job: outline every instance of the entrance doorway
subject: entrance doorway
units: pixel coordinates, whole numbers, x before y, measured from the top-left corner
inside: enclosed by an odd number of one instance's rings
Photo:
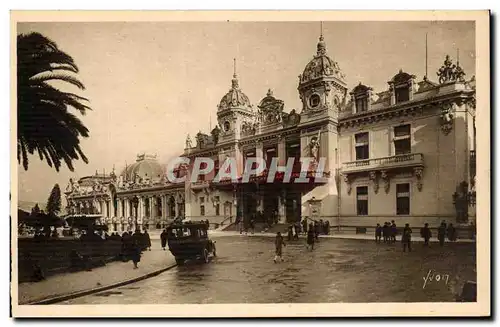
[[[301,215],[302,208],[301,197],[301,192],[292,190],[287,190],[285,198],[285,203],[286,219],[287,223],[301,222]]]

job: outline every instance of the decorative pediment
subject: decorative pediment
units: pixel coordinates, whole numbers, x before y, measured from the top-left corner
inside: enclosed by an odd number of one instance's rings
[[[261,100],[260,104],[258,105],[259,111],[260,120],[265,124],[272,124],[276,123],[281,122],[282,115],[284,104],[283,100],[276,99],[273,95],[272,91],[269,89],[267,94],[265,98]]]

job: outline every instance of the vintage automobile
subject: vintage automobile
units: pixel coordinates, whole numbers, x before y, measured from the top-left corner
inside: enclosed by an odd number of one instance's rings
[[[204,222],[185,222],[181,223],[174,223],[167,228],[167,242],[170,251],[175,258],[177,264],[182,265],[187,260],[198,259],[202,259],[205,263],[209,263],[209,255],[212,254],[215,258],[216,252],[215,241],[210,240],[207,233],[208,227]]]

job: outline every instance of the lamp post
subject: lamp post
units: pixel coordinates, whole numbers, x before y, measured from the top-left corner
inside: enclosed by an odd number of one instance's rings
[[[133,206],[135,210],[135,225],[137,231],[138,214],[138,208],[139,198],[136,196],[134,196],[131,201]]]

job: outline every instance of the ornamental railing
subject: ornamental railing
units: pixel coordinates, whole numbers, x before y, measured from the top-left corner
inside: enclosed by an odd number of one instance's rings
[[[424,157],[422,153],[407,153],[409,154],[404,154],[385,157],[376,158],[360,160],[349,162],[343,163],[342,168],[343,172],[363,170],[368,170],[380,168],[381,169],[386,168],[396,168],[410,166],[414,166],[423,165],[424,161]]]

